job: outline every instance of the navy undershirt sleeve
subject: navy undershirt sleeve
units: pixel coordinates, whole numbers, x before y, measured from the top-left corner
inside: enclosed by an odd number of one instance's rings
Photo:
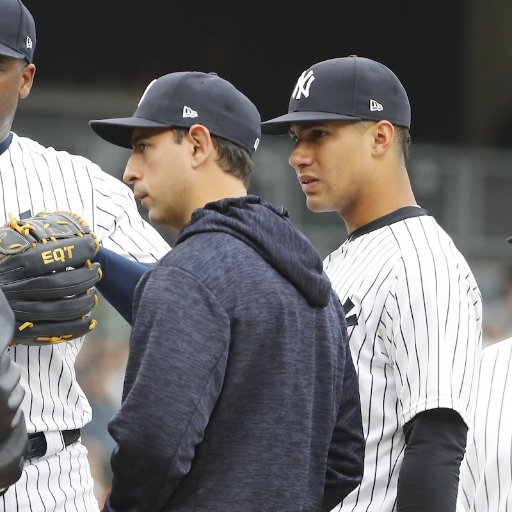
[[[150,267],[150,265],[143,264],[129,259],[105,248],[101,247],[93,260],[101,264],[103,276],[101,280],[97,283],[96,287],[104,297],[125,319],[131,325],[132,323],[132,306],[134,291],[137,284],[142,276]]]
[[[455,512],[457,498],[460,464],[464,455],[467,435],[467,426],[461,417],[455,410],[439,408],[420,413],[404,426],[406,445],[403,461],[399,476],[397,496],[397,512]]]

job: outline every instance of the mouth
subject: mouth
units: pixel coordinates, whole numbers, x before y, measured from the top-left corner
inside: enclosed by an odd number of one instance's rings
[[[302,189],[305,194],[307,194],[314,193],[319,183],[320,183],[318,179],[317,179],[312,176],[306,175],[302,175],[298,177]]]

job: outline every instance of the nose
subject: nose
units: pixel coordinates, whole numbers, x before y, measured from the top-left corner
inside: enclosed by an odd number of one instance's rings
[[[305,167],[311,164],[312,158],[311,151],[309,151],[305,143],[301,142],[297,142],[290,154],[289,158],[289,162],[290,166],[294,168],[296,172]]]
[[[128,184],[131,184],[140,179],[140,168],[137,164],[136,158],[133,153],[128,160],[123,175],[123,181]]]

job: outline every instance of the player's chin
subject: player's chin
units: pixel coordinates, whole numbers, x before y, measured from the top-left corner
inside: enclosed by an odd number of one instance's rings
[[[159,209],[153,206],[153,207],[148,209],[148,217],[151,223],[157,225],[169,226],[170,224],[169,216],[167,215]]]
[[[317,195],[306,195],[306,205],[308,209],[316,213],[325,212],[329,212],[333,210],[323,201],[322,202],[322,198]]]

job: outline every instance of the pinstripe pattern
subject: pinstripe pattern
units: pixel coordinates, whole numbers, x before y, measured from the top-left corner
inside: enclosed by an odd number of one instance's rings
[[[512,512],[512,416],[509,411],[512,401],[512,337],[486,348],[482,353],[478,382],[478,388],[473,423],[469,433],[466,455],[462,462],[457,511],[476,512]]]
[[[0,509],[11,512],[45,512],[51,510],[65,512],[99,511],[98,505],[93,494],[93,482],[88,468],[86,447],[79,443],[75,443],[57,454],[47,458],[34,459],[24,467],[21,477],[16,486],[11,488],[0,500]]]
[[[18,217],[27,210],[34,214],[42,211],[71,210],[86,219],[105,247],[143,262],[155,261],[170,249],[154,229],[140,218],[131,190],[120,181],[103,172],[99,167],[85,158],[43,147],[35,141],[14,135],[9,148],[0,155],[0,223],[6,222],[9,212]],[[25,414],[28,432],[64,430],[80,428],[91,420],[91,408],[76,379],[74,366],[76,357],[85,340],[81,339],[69,344],[38,347],[17,346],[11,349],[11,357],[19,364],[22,373],[21,380],[26,392],[22,407]],[[82,490],[79,478],[71,477],[71,482],[66,483],[70,469],[84,481],[91,477],[83,450],[80,457],[66,465],[62,455],[54,456],[59,463],[35,461],[25,465],[24,476],[16,486],[9,489],[4,500],[5,511],[24,510],[69,510],[90,511],[98,508],[89,506],[89,498],[73,507],[56,506],[53,502],[63,503],[58,496],[63,494],[73,504]],[[38,494],[33,486],[41,485],[46,475],[49,480],[47,492],[41,492],[39,504],[29,503],[32,508],[28,508],[25,493],[36,503]],[[14,505],[17,495],[19,501],[18,508]]]
[[[402,427],[419,412],[438,407],[455,409],[467,423],[471,412],[476,360],[481,341],[481,299],[479,290],[467,263],[454,246],[452,241],[431,217],[423,215],[406,218],[391,218],[389,223],[348,240],[324,261],[325,269],[342,302],[353,308],[345,314],[357,316],[357,325],[349,327],[350,345],[359,380],[366,448],[363,482],[334,510],[349,511],[390,512],[396,510],[396,488],[405,445]]]

